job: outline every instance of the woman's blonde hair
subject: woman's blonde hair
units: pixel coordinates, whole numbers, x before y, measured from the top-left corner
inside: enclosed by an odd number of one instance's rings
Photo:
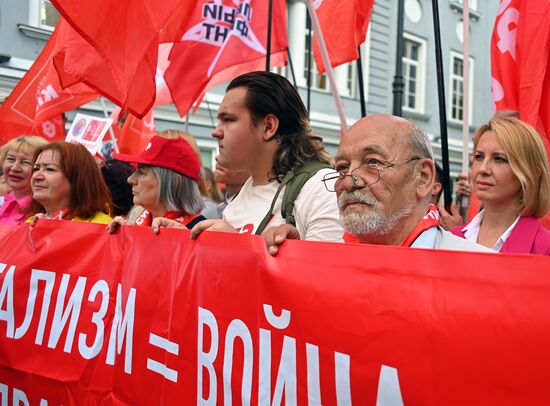
[[[481,126],[476,132],[473,139],[475,152],[479,141],[483,134],[490,131],[494,133],[506,153],[511,169],[520,182],[522,189],[522,197],[520,201],[520,206],[523,214],[539,218],[544,216],[550,208],[550,181],[548,159],[544,145],[540,136],[532,126],[514,117],[494,118],[487,124]]]
[[[9,140],[2,148],[4,152],[2,156],[2,163],[5,158],[9,149],[17,152],[22,151],[30,155],[34,155],[34,152],[39,148],[49,143],[47,140],[39,136],[25,135]]]

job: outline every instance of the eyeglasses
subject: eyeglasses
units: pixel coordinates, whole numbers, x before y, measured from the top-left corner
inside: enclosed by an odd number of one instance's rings
[[[365,164],[353,169],[350,173],[332,172],[325,175],[322,180],[326,188],[330,192],[335,192],[343,190],[342,181],[345,177],[349,176],[355,186],[361,188],[377,183],[380,179],[380,172],[386,169],[394,167],[421,159],[418,157],[413,157],[405,161],[396,163],[378,164]]]

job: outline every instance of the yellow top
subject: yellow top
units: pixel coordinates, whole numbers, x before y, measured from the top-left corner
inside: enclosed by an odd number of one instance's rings
[[[101,224],[109,224],[113,219],[112,217],[102,212],[98,212],[93,216],[91,217],[86,219],[78,217],[75,217],[71,219],[71,221],[80,222],[87,222]]]
[[[112,217],[102,212],[96,212],[92,217],[88,218],[75,217],[70,220],[70,221],[81,222],[86,222],[100,224],[108,224],[112,221]],[[26,220],[27,224],[31,222],[33,217],[31,217]]]

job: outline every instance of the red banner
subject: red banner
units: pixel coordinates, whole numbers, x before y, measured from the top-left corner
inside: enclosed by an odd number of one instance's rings
[[[413,404],[430,405],[549,404],[550,354],[550,261],[547,257],[427,251],[404,248],[288,241],[275,259],[266,254],[262,237],[205,232],[197,241],[190,240],[188,231],[164,230],[156,237],[147,227],[123,227],[116,235],[108,235],[101,225],[41,220],[33,231],[26,225],[1,234],[0,255],[0,396],[3,404],[40,404],[42,398],[50,405],[95,404],[214,404],[218,403],[291,404]]]
[[[491,47],[492,71],[492,96],[496,110],[504,110],[508,109],[518,111],[522,120],[528,122],[538,130],[545,144],[548,156],[550,157],[550,8],[550,1],[507,0],[501,2],[498,10],[493,32]]]

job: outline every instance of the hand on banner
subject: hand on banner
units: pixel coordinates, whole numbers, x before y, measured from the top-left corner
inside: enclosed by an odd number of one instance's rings
[[[235,228],[230,224],[224,220],[205,220],[200,222],[193,227],[191,231],[191,238],[195,240],[202,231],[213,231],[233,233],[237,232]]]
[[[463,173],[461,173],[458,177],[458,181],[455,187],[455,193],[457,197],[457,198],[466,197],[470,197],[472,191],[470,183],[467,174]]]
[[[296,228],[289,224],[282,224],[282,225],[268,229],[264,235],[266,243],[266,247],[270,255],[274,256],[278,253],[279,247],[282,243],[288,239],[295,239],[299,240],[300,236],[299,232]]]
[[[465,222],[461,215],[460,216],[460,211],[456,203],[452,203],[450,207],[451,213],[447,212],[442,204],[439,205],[438,209],[440,213],[441,217],[441,222],[440,224],[443,229],[448,230],[454,227],[459,226],[465,223]]]
[[[161,227],[168,228],[181,228],[185,229],[186,227],[182,224],[174,220],[162,217],[158,217],[153,219],[151,226],[154,234],[159,234],[160,230]]]
[[[36,225],[39,219],[48,219],[48,216],[44,213],[38,213],[31,217],[31,219],[30,226],[33,227]]]
[[[128,225],[130,224],[124,217],[120,216],[116,216],[106,227],[107,230],[109,234],[114,234],[118,228],[122,225]]]

